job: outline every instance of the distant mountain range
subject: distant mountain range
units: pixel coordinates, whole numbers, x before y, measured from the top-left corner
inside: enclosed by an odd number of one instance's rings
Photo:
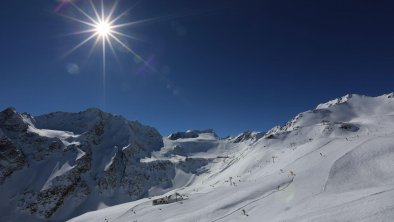
[[[266,132],[244,132],[239,135],[220,139],[213,130],[193,130],[175,133],[164,138],[152,127],[95,109],[90,109],[77,113],[58,112],[40,116],[33,116],[8,108],[0,113],[0,208],[2,221],[105,221],[290,221],[394,221],[394,94],[388,94],[376,97],[349,95],[318,105],[315,109],[299,114],[283,126],[277,126]],[[151,200],[175,193],[189,197],[181,202],[163,205],[153,205]]]

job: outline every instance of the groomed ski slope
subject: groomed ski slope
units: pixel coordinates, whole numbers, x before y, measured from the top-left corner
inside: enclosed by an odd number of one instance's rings
[[[355,95],[348,95],[318,106],[315,110],[305,112],[299,115],[282,128],[276,128],[258,140],[247,140],[240,143],[234,143],[233,138],[225,139],[215,139],[206,135],[196,138],[181,139],[174,141],[165,141],[164,152],[154,154],[154,158],[166,158],[170,159],[183,158],[179,155],[173,155],[169,157],[164,155],[176,143],[188,142],[197,147],[196,154],[189,150],[187,156],[203,157],[205,151],[208,157],[215,159],[205,169],[203,174],[180,179],[189,181],[185,185],[168,192],[167,195],[177,192],[188,196],[188,199],[177,203],[153,206],[151,201],[159,196],[148,198],[87,213],[71,220],[71,222],[105,221],[128,222],[139,222],[164,221],[179,222],[250,221],[254,222],[269,221],[394,221],[394,101],[393,94],[376,97],[370,97]],[[209,149],[198,150],[197,143],[212,143]],[[227,158],[214,158],[220,156]]]

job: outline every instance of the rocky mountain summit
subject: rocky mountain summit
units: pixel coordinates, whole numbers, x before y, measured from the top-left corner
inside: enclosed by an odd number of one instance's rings
[[[208,129],[206,130],[188,130],[185,132],[177,132],[169,135],[167,138],[171,140],[185,139],[190,138],[195,138],[199,137],[200,134],[211,134],[217,137],[213,129]]]
[[[13,107],[0,112],[0,193],[3,200],[0,204],[1,212],[11,212],[6,219],[24,218],[35,219],[48,219],[61,221],[89,210],[97,209],[97,203],[101,202],[110,205],[139,199],[148,196],[149,191],[153,186],[165,189],[173,186],[172,182],[177,164],[188,170],[188,163],[194,164],[191,160],[175,163],[164,160],[141,162],[141,159],[150,157],[152,152],[160,150],[163,146],[162,136],[154,128],[143,125],[135,121],[129,121],[122,117],[103,112],[97,109],[89,109],[83,112],[75,113],[58,112],[40,116],[34,116],[24,113],[18,113]]]

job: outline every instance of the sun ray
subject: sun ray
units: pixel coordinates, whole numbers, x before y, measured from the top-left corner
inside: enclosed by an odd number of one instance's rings
[[[83,30],[71,33],[65,34],[65,36],[76,35],[80,35],[88,33],[92,33],[96,31],[96,29],[86,29],[88,30]]]
[[[91,6],[98,22],[101,22],[101,19],[99,14],[95,6],[92,1],[93,0],[89,0]]]
[[[109,24],[113,25],[114,24],[121,18],[131,11],[131,9],[129,9],[120,14],[109,22]]]
[[[111,9],[107,17],[106,22],[109,23],[112,19],[112,17],[118,5],[119,1],[120,0],[116,0]]]
[[[123,37],[125,37],[133,40],[142,41],[142,40],[136,37],[129,35],[116,31],[112,31],[113,34],[115,34],[119,35]]]
[[[134,56],[141,57],[137,54],[129,47],[115,36],[114,34],[110,33],[109,34],[110,36],[123,47],[128,51],[134,55]]]
[[[102,23],[105,22],[105,15],[104,4],[104,0],[101,0],[101,21]]]
[[[75,4],[76,3],[70,2],[73,7],[75,8],[86,17],[94,23],[96,24],[98,22],[95,20],[84,11]]]
[[[88,56],[88,58],[91,57],[95,49],[96,49],[100,42],[100,38],[96,38],[96,39],[93,45],[89,51]]]
[[[82,20],[69,16],[65,15],[61,15],[61,16],[76,22],[87,25],[88,26],[94,27],[97,25],[93,23],[92,23]]]
[[[131,35],[124,33],[118,29],[156,20],[159,18],[148,19],[125,23],[121,24],[117,22],[132,10],[130,9],[116,15],[115,14],[120,0],[115,0],[112,6],[107,9],[106,8],[103,0],[99,0],[97,4],[91,0],[88,1],[91,8],[91,14],[81,8],[75,3],[70,3],[79,13],[82,18],[63,15],[63,17],[90,27],[84,30],[73,33],[71,34],[74,35],[92,33],[80,43],[71,49],[66,55],[72,53],[93,39],[96,39],[89,52],[88,57],[90,57],[94,50],[101,45],[102,67],[102,71],[104,107],[105,108],[106,89],[107,63],[107,51],[110,50],[117,61],[119,61],[115,50],[114,43],[119,44],[119,45],[141,61],[147,67],[152,70],[154,70],[146,60],[145,60],[136,52],[123,41],[123,38],[128,38],[134,40],[141,40]]]
[[[111,50],[111,51],[117,62],[119,62],[119,60],[115,50],[112,43],[108,37],[107,39],[107,43],[108,45]]]
[[[121,45],[128,51],[144,63],[144,65],[146,65],[149,69],[154,70],[153,67],[151,67],[149,63],[145,60],[133,50],[125,44],[113,34],[111,33],[108,34],[117,42]]]
[[[121,28],[123,27],[137,25],[150,22],[153,22],[160,19],[159,17],[157,18],[152,18],[141,20],[131,22],[115,25],[111,26],[115,29],[117,28]]]
[[[90,37],[89,37],[84,40],[80,43],[67,52],[65,55],[66,56],[72,53],[79,48],[84,45],[92,39],[97,36],[97,33],[92,34]]]
[[[103,53],[102,57],[103,63],[103,76],[102,74],[103,82],[103,104],[105,109],[106,103],[106,98],[105,100],[106,96],[106,42],[105,40],[106,36],[101,37],[105,39],[102,40],[102,48],[103,52],[101,53]]]
[[[142,0],[138,1],[130,8],[121,13],[116,17],[110,21],[110,23],[111,25],[115,23],[121,18],[133,10],[141,1]]]

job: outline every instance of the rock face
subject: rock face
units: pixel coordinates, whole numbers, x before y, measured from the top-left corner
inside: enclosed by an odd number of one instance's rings
[[[265,134],[264,132],[254,132],[249,131],[242,133],[235,137],[236,138],[231,138],[232,142],[235,143],[240,143],[248,140],[254,142],[262,138]]]
[[[23,168],[26,164],[26,160],[23,154],[13,143],[11,143],[13,142],[3,135],[1,135],[0,142],[0,184],[2,184],[7,177],[11,176],[11,174],[15,171]]]
[[[0,212],[15,212],[8,214],[3,214],[4,221],[26,220],[30,221],[41,220],[62,221],[87,211],[96,209],[99,202],[109,205],[117,204],[145,197],[149,194],[149,189],[154,187],[165,189],[172,186],[172,180],[175,175],[175,164],[169,161],[161,160],[146,162],[140,162],[144,158],[149,158],[152,152],[159,150],[163,147],[163,138],[154,128],[146,126],[134,121],[129,121],[120,116],[115,116],[96,109],[89,109],[83,112],[75,113],[58,112],[34,117],[28,114],[17,113],[13,107],[0,112],[0,194],[3,199],[0,203]],[[183,166],[189,163],[185,161],[177,164]]]
[[[217,136],[213,129],[209,129],[205,130],[188,130],[185,132],[177,132],[169,135],[168,138],[168,139],[173,140],[184,139],[191,138],[195,138],[199,137],[200,134],[211,134],[215,135],[216,138]]]

